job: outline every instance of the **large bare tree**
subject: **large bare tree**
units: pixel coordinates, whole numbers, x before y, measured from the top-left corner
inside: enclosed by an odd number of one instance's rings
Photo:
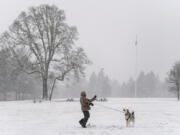
[[[1,36],[1,44],[9,47],[16,58],[23,71],[27,72],[28,74],[37,73],[41,76],[43,89],[43,99],[48,99],[48,80],[49,76],[54,76],[54,82],[57,80],[63,80],[72,70],[76,75],[80,73],[82,74],[84,73],[85,65],[89,63],[88,59],[82,48],[76,47],[74,42],[77,38],[77,31],[76,27],[72,27],[68,25],[65,21],[65,15],[63,10],[59,10],[56,6],[45,5],[41,5],[37,7],[32,7],[26,12],[22,12],[10,27],[8,31],[4,32]],[[19,58],[18,51],[23,49],[24,55]],[[58,72],[56,76],[56,71]]]
[[[180,99],[180,61],[176,62],[170,71],[168,77],[167,81],[169,82],[170,86],[170,90],[173,90],[177,92],[177,97],[179,101]]]

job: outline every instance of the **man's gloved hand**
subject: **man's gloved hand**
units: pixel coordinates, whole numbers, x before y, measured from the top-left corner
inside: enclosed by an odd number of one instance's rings
[[[94,104],[93,103],[89,103],[90,106],[94,106]]]

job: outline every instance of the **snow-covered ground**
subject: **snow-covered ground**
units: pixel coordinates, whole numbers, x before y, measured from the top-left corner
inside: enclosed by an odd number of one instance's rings
[[[0,102],[0,135],[180,135],[180,102],[178,102],[174,99],[111,99],[107,102],[95,102],[95,106],[91,109],[91,117],[88,123],[90,123],[92,126],[85,129],[81,128],[78,122],[82,115],[79,102],[65,102],[58,100],[50,102],[34,103],[31,101],[24,101]],[[99,104],[121,110],[125,107],[135,111],[136,119],[135,127],[127,128],[125,126],[124,114],[99,106]]]

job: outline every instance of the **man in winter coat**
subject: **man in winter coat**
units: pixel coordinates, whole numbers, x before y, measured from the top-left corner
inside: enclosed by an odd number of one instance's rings
[[[86,93],[87,92],[83,91],[81,93],[80,101],[81,105],[81,109],[83,113],[84,117],[85,118],[83,118],[79,121],[80,125],[84,128],[86,128],[86,124],[90,116],[89,109],[90,111],[90,105],[94,106],[93,105],[92,101],[93,102],[96,98],[96,95],[91,99],[86,98]]]

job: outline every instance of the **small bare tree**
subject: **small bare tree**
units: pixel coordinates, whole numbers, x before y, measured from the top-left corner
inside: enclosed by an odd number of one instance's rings
[[[65,77],[68,79],[67,77],[72,75],[76,77],[78,80],[80,76],[81,75],[85,75],[84,71],[85,69],[84,64],[88,64],[90,63],[89,59],[87,62],[87,57],[82,48],[77,48],[76,52],[75,50],[74,50],[66,53],[66,56],[63,61],[60,62],[62,63],[55,63],[54,65],[54,69],[52,70],[57,72],[52,72],[53,79],[54,79],[50,93],[49,100],[53,99],[52,98],[53,93],[55,85],[57,80],[60,81],[64,81]],[[72,71],[74,72],[71,72]]]
[[[175,90],[177,93],[177,97],[179,101],[180,99],[180,62],[178,62],[180,61],[176,62],[172,68],[169,73],[168,78],[167,80],[170,86],[170,90]]]
[[[39,6],[30,8],[28,12],[22,12],[10,27],[8,31],[4,32],[1,37],[1,44],[9,47],[16,58],[19,64],[22,68],[22,70],[29,74],[37,73],[41,76],[43,89],[43,99],[48,99],[48,79],[50,75],[55,69],[53,69],[54,66],[58,67],[58,70],[62,72],[60,75],[55,77],[55,80],[63,80],[68,73],[72,71],[77,71],[84,70],[84,66],[89,63],[89,61],[83,50],[76,47],[74,42],[77,38],[77,32],[76,27],[71,27],[65,23],[65,15],[63,10],[59,10],[58,7],[54,6],[44,5]],[[23,50],[24,56],[19,57],[18,50]],[[78,57],[79,49],[84,55],[84,57]],[[76,62],[79,60],[83,61],[76,66]],[[20,60],[23,58],[25,61]],[[78,68],[79,70],[75,69]]]

